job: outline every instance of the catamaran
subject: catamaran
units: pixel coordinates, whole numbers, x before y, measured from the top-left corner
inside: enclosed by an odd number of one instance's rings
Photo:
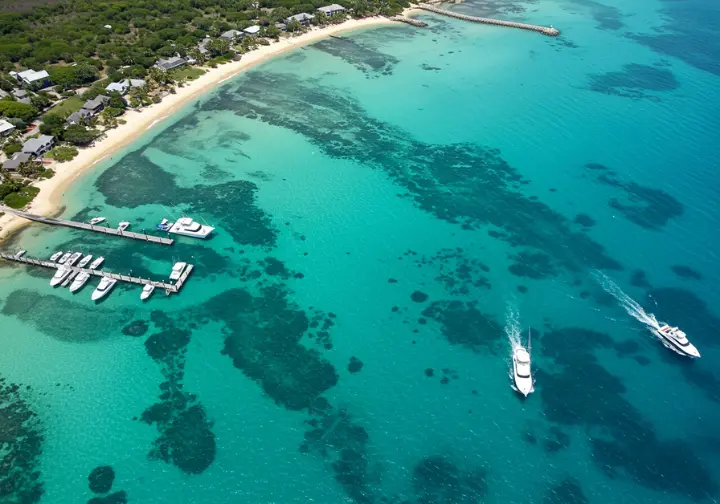
[[[199,238],[207,238],[215,228],[207,225],[202,225],[189,217],[183,217],[172,223],[165,219],[164,219],[156,226],[157,228],[170,233]]]
[[[519,344],[513,348],[513,354],[512,358],[513,362],[513,370],[515,389],[526,397],[534,390],[531,372],[531,359],[529,351]],[[529,334],[528,348],[530,345],[530,332]]]
[[[155,286],[149,284],[145,284],[143,288],[140,297],[142,301],[146,300],[151,296],[155,289]]]
[[[62,257],[63,253],[62,251],[57,251],[59,252],[55,252],[50,258],[50,261],[55,262],[61,257]]]
[[[107,295],[112,289],[117,282],[117,280],[107,277],[103,277],[95,290],[90,298],[94,301],[101,299]]]
[[[182,274],[183,271],[187,265],[187,263],[183,262],[178,262],[173,265],[173,267],[170,276],[171,281],[172,280],[178,280]]]
[[[660,323],[660,328],[650,330],[658,336],[665,345],[684,355],[697,358],[701,356],[699,352],[695,346],[691,344],[687,338],[685,333],[677,327],[672,327],[666,323]]]

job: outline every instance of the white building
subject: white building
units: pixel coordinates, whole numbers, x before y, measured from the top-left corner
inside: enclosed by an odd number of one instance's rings
[[[293,21],[298,21],[301,25],[306,26],[310,23],[313,18],[314,20],[314,15],[306,13],[300,13],[289,17],[284,20],[287,25]]]
[[[130,84],[127,79],[119,82],[114,82],[110,84],[105,88],[107,92],[118,92],[122,95],[124,95],[128,92],[130,88]]]
[[[30,85],[39,84],[43,85],[49,82],[49,75],[47,71],[43,70],[39,71],[31,70],[26,70],[19,73],[11,72],[11,73],[16,79],[26,85]]]
[[[4,136],[9,134],[15,129],[14,125],[5,120],[0,120],[0,136]]]
[[[250,35],[256,35],[260,32],[261,28],[261,27],[257,25],[253,25],[244,29],[243,32]]]
[[[347,10],[343,6],[336,4],[332,4],[330,5],[318,8],[317,11],[323,12],[327,16],[329,17]]]

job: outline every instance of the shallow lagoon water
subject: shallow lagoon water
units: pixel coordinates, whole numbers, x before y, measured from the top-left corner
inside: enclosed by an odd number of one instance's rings
[[[198,266],[180,296],[156,295],[143,305],[137,288],[119,287],[101,304],[91,305],[89,285],[78,295],[48,287],[48,273],[4,265],[0,268],[2,400],[15,408],[8,425],[22,424],[33,436],[17,436],[7,453],[26,455],[11,462],[9,502],[80,502],[113,495],[111,502],[361,502],[466,503],[684,502],[717,500],[720,463],[713,420],[720,397],[720,378],[712,364],[718,353],[716,229],[717,213],[713,132],[717,130],[717,73],[698,54],[715,48],[702,30],[690,38],[685,29],[689,10],[706,8],[698,1],[679,12],[674,2],[645,1],[636,3],[570,1],[452,6],[462,12],[497,15],[561,27],[560,39],[427,16],[428,30],[401,26],[356,32],[300,49],[229,81],[156,128],[68,189],[65,216],[81,218],[97,214],[150,230],[159,219],[184,212],[218,226],[215,237],[205,242],[182,239],[169,248],[33,226],[10,245],[36,257],[72,247],[106,256],[108,269],[161,278],[176,258]],[[659,318],[681,325],[704,355],[700,361],[685,361],[664,348],[596,282],[598,268]],[[517,311],[523,337],[532,326],[536,392],[523,402],[509,389],[509,345],[503,329]],[[110,465],[116,474],[108,494],[94,494],[87,485],[92,469]]]

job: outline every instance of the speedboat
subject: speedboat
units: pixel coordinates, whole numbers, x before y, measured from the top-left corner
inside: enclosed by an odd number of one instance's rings
[[[130,225],[130,222],[124,221],[122,223],[121,221],[117,229],[117,230],[121,232],[125,231]]]
[[[512,361],[513,359],[513,370],[515,389],[526,397],[533,391],[533,387],[530,364],[531,364],[529,352],[522,346],[517,346],[513,348]]]
[[[200,238],[206,238],[215,228],[211,226],[202,225],[189,217],[185,217],[178,219],[174,224],[166,224],[170,226],[167,232],[181,235]]]
[[[97,257],[99,258],[95,259],[89,267],[89,269],[94,270],[98,268],[104,261],[104,257]]]
[[[86,284],[91,275],[85,272],[81,272],[75,279],[72,283],[69,290],[74,293],[82,288]]]
[[[685,333],[677,327],[672,327],[666,323],[660,323],[660,327],[656,329],[652,327],[651,331],[660,338],[663,343],[670,348],[684,355],[697,358],[701,356],[699,352],[694,345],[691,344],[687,338]]]
[[[23,256],[26,252],[26,250],[19,250],[15,255],[16,258],[19,258]]]
[[[92,225],[96,225],[106,220],[106,218],[104,217],[97,217],[90,219],[89,224]]]
[[[59,251],[55,253],[50,257],[50,261],[55,262],[61,257],[62,257],[63,253],[62,251]]]
[[[50,281],[50,285],[54,287],[59,285],[67,279],[72,272],[72,270],[64,267],[59,267]]]
[[[148,299],[151,296],[155,289],[155,286],[148,284],[144,285],[144,286],[140,297],[143,301]]]
[[[77,267],[82,268],[83,268],[89,264],[93,257],[92,255],[88,255],[84,257],[83,258],[78,264]]]
[[[73,266],[83,255],[82,253],[78,252],[72,254],[65,263],[65,266]]]
[[[172,223],[169,223],[168,219],[164,218],[160,223],[156,225],[157,228],[164,231],[169,231],[170,227],[171,227]]]
[[[187,263],[183,262],[178,262],[173,265],[172,271],[170,275],[170,279],[173,280],[178,280],[182,274],[183,271],[187,265]]]
[[[95,290],[90,298],[94,301],[101,299],[107,295],[112,289],[117,282],[117,280],[107,277],[103,277]]]
[[[63,264],[69,259],[72,254],[71,252],[67,252],[63,254],[58,261],[59,264]]]

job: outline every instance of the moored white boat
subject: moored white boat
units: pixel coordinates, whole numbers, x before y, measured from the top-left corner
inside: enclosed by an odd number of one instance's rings
[[[89,224],[94,225],[96,225],[106,220],[106,218],[104,217],[97,217],[90,219]]]
[[[515,389],[526,397],[533,391],[533,386],[531,372],[531,361],[529,352],[523,346],[517,346],[513,348],[513,354],[512,358],[513,362],[513,373]]]
[[[187,263],[183,262],[178,262],[173,265],[171,273],[169,278],[172,280],[178,280],[182,274],[183,271],[187,265]]]
[[[70,287],[70,292],[75,292],[79,290],[86,284],[90,277],[89,273],[81,272],[75,279],[72,283]]]
[[[155,289],[155,286],[147,284],[143,287],[140,297],[142,301],[146,300],[151,296]]]
[[[93,257],[92,255],[88,255],[84,257],[83,257],[77,265],[77,267],[82,268],[86,267]]]
[[[50,258],[50,261],[54,262],[58,261],[59,258],[63,256],[63,252],[61,251],[57,251],[59,252],[55,252]]]
[[[78,252],[76,252],[71,255],[65,263],[65,266],[74,266],[77,262],[83,255],[82,253]]]
[[[130,222],[124,221],[122,222],[120,222],[118,227],[117,230],[121,232],[125,231],[130,225]]]
[[[189,217],[184,217],[179,219],[174,223],[165,223],[160,225],[168,228],[166,230],[170,233],[199,238],[207,238],[215,228],[211,226],[202,225]]]
[[[702,357],[697,349],[687,338],[685,333],[677,327],[672,327],[666,323],[660,323],[660,328],[651,328],[651,331],[660,338],[663,343],[680,354],[696,358]]]
[[[64,267],[59,267],[53,276],[50,281],[50,285],[54,287],[59,285],[67,279],[72,272],[73,271]]]
[[[72,254],[71,252],[67,252],[63,254],[57,262],[60,264],[64,264],[70,257]]]
[[[19,258],[23,256],[26,252],[26,250],[19,250],[15,255],[16,258]]]
[[[117,282],[117,280],[106,277],[103,277],[97,287],[90,298],[94,301],[101,299],[107,295],[112,289]]]
[[[99,258],[95,259],[89,267],[89,269],[94,270],[98,268],[104,261],[104,257],[97,257]]]

